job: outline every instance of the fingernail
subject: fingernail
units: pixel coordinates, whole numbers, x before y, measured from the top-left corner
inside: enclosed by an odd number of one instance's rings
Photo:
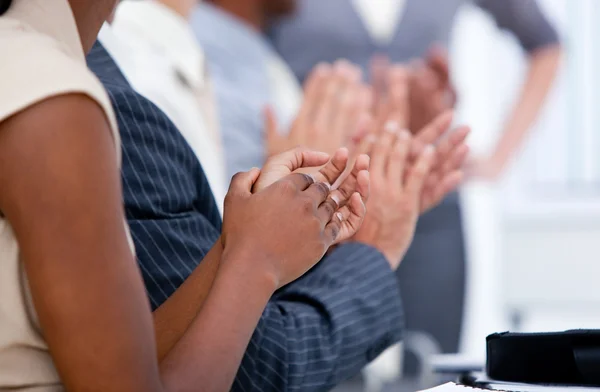
[[[341,201],[339,196],[336,194],[331,194],[331,198],[336,204],[338,206],[340,205],[340,201]]]
[[[406,141],[410,139],[411,137],[410,131],[406,130],[408,129],[404,129],[399,132],[399,137],[402,141]]]
[[[386,122],[385,126],[384,127],[384,131],[391,133],[394,133],[398,131],[399,125],[396,121],[391,120],[391,121]]]
[[[337,218],[341,221],[343,220],[343,216],[342,213],[338,212],[335,214]]]

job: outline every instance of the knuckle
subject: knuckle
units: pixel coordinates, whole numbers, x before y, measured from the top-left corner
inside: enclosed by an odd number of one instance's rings
[[[335,205],[334,207],[333,202],[325,202],[322,207],[324,210],[328,215],[328,216],[332,216],[336,210]]]
[[[324,197],[328,195],[329,193],[329,187],[325,184],[326,183],[320,182],[316,184],[317,188],[317,189],[322,197]]]
[[[335,223],[330,226],[331,234],[334,239],[338,238],[340,231],[340,225],[337,223]]]
[[[239,182],[241,179],[243,175],[243,173],[242,172],[238,172],[232,176],[231,182],[234,183]]]
[[[315,215],[314,214],[314,209],[315,211],[313,200],[309,197],[304,197],[302,201],[301,202],[302,209],[305,214]]]
[[[296,187],[294,183],[290,180],[288,179],[284,179],[286,180],[283,180],[278,183],[278,187],[279,187],[281,192],[286,195],[291,195],[296,193]]]

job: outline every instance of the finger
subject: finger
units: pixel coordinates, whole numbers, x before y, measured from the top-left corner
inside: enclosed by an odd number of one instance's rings
[[[277,120],[274,111],[271,106],[267,105],[264,109],[263,113],[265,125],[265,133],[267,144],[268,155],[270,156],[279,152],[279,150],[283,144],[282,141],[284,139],[280,134],[278,130]]]
[[[461,169],[465,164],[466,161],[469,154],[469,147],[463,143],[462,145],[458,146],[446,161],[442,167],[439,171],[444,174],[450,173],[450,172]]]
[[[338,204],[333,198],[328,198],[318,207],[317,216],[322,223],[323,221],[323,227],[330,222],[332,218],[334,213],[338,210]]]
[[[382,133],[374,145],[371,154],[371,167],[370,171],[374,179],[384,179],[387,168],[387,163],[391,150],[394,145],[399,129],[399,125],[395,122],[389,121],[391,122],[386,123],[384,128],[385,132]]]
[[[443,165],[457,147],[463,145],[471,130],[467,127],[461,127],[451,132],[438,143],[436,150],[436,159],[437,157],[436,167]]]
[[[364,107],[364,100],[362,96],[364,88],[359,82],[350,81],[344,90],[341,94],[335,114],[331,131],[335,139],[339,145],[345,145],[359,130],[362,125],[360,122],[360,118],[370,113],[368,107]],[[359,70],[354,70],[355,74]]]
[[[293,173],[280,180],[283,181],[288,181],[295,185],[296,189],[300,191],[304,191],[311,185],[315,182],[313,177],[307,174],[303,173]]]
[[[232,195],[243,196],[250,196],[252,193],[252,188],[254,184],[257,180],[260,174],[261,170],[257,168],[253,168],[247,172],[240,172],[234,175],[231,181],[228,193]]]
[[[286,167],[290,173],[301,168],[319,167],[325,164],[330,158],[329,154],[322,152],[314,151],[304,147],[298,147],[291,150],[281,153],[270,158],[265,166],[268,164],[270,166],[277,165]]]
[[[365,202],[369,195],[370,175],[369,171],[370,159],[368,155],[363,154],[358,156],[354,164],[352,171],[341,182],[339,181],[334,184],[332,188],[331,196],[337,200],[340,207],[345,205],[354,192],[358,191],[365,196]]]
[[[341,223],[337,238],[334,242],[338,243],[350,239],[360,228],[367,212],[366,205],[363,201],[358,193],[354,193],[351,197],[347,206],[339,210],[336,214],[341,219]]]
[[[357,176],[357,183],[356,190],[361,197],[362,201],[366,204],[369,198],[370,194],[370,173],[366,170],[361,170]]]
[[[436,149],[436,163],[434,167],[436,171],[448,166],[447,163],[455,154],[457,150],[466,147],[466,139],[471,131],[466,127],[462,127],[452,132],[439,143]]]
[[[453,120],[453,110],[448,110],[439,115],[422,129],[415,134],[411,155],[417,156],[426,145],[434,144],[449,128]]]
[[[462,182],[464,178],[464,174],[460,171],[455,171],[448,174],[432,188],[422,200],[421,203],[421,213],[424,213],[437,205],[450,193],[456,190]]]
[[[340,212],[336,212],[332,218],[326,226],[324,232],[325,239],[328,246],[333,245],[338,240],[342,225],[342,221],[343,217]]]
[[[319,108],[316,111],[314,122],[316,132],[322,133],[325,132],[329,132],[331,127],[331,122],[334,118],[340,91],[344,84],[344,80],[345,68],[339,63],[335,63],[332,75],[326,83],[322,91]]]
[[[315,208],[317,208],[326,201],[330,191],[330,188],[328,184],[321,182],[313,182],[303,193],[310,198],[313,202]],[[325,223],[329,221],[327,220]]]
[[[369,133],[370,126],[372,121],[371,115],[367,112],[363,111],[357,120],[355,133],[352,136],[350,142],[351,153],[356,152],[358,148]]]
[[[330,65],[325,63],[321,63],[314,67],[306,81],[304,87],[304,96],[303,103],[300,109],[294,125],[293,129],[303,130],[308,129],[313,122],[320,105],[320,99],[325,83],[331,76],[332,69]]]
[[[346,169],[348,162],[349,157],[349,153],[347,148],[339,148],[335,153],[332,159],[323,167],[319,171],[317,178],[317,180],[326,182],[330,185],[333,185],[342,175]]]
[[[376,108],[384,98],[386,94],[386,77],[387,71],[390,65],[390,60],[386,55],[376,54],[371,58],[370,63],[370,76],[371,84],[373,88],[374,98],[373,103]]]
[[[406,166],[411,140],[411,136],[409,132],[405,130],[401,130],[392,149],[388,163],[387,172],[388,184],[391,180],[391,183],[397,184],[401,191],[404,175],[404,171]]]
[[[423,149],[423,151],[413,166],[408,176],[406,184],[406,189],[410,195],[418,199],[419,199],[424,185],[428,175],[432,167],[435,154],[434,146],[429,145]]]
[[[394,65],[389,71],[388,75],[389,95],[390,115],[389,119],[398,122],[402,128],[407,128],[409,121],[409,87],[408,85],[409,73],[406,67],[399,65]]]
[[[343,145],[347,142],[351,134],[355,131],[358,119],[361,114],[359,91],[361,87],[357,84],[353,85],[348,84],[340,88],[339,97],[336,105],[332,112],[333,119],[329,130],[327,131],[331,136],[333,143],[337,144],[336,147]]]

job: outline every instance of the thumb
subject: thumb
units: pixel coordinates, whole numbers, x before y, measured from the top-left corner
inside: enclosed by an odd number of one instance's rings
[[[434,45],[429,51],[427,59],[428,66],[434,71],[436,75],[439,80],[440,85],[444,87],[450,85],[450,71],[449,60],[447,52],[444,48],[438,45]]]
[[[257,180],[261,172],[259,168],[253,168],[247,172],[240,172],[234,175],[232,178],[228,194],[234,195],[245,196],[250,196],[252,193],[252,188],[254,184]]]

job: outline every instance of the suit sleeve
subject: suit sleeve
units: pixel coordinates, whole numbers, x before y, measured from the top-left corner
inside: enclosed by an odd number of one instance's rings
[[[357,243],[350,243],[337,248],[308,274],[277,293],[267,307],[251,340],[233,387],[233,391],[326,391],[342,381],[351,377],[388,347],[401,339],[403,327],[403,315],[398,284],[395,275],[382,255],[376,249]]]
[[[509,31],[514,34],[525,51],[531,53],[541,48],[559,43],[559,38],[556,30],[540,8],[539,3],[535,0],[476,0],[476,4],[486,11],[491,14],[499,28]]]

